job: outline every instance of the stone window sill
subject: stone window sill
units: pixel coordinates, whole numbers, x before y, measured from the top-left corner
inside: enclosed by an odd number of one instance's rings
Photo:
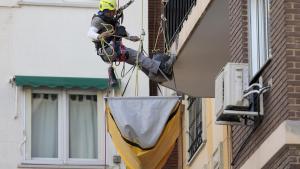
[[[22,5],[37,6],[49,6],[66,7],[70,7],[87,8],[97,8],[98,2],[99,1],[91,0],[85,0],[79,1],[73,0],[75,1],[69,0],[22,0],[18,2],[18,5]]]

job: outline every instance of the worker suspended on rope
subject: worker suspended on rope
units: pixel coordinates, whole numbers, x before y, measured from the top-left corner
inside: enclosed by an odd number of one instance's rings
[[[162,77],[161,73],[165,74],[163,77],[172,77],[172,67],[176,58],[175,55],[169,56],[165,54],[158,54],[152,59],[148,57],[144,54],[133,49],[125,47],[122,43],[122,37],[135,42],[140,41],[140,39],[138,36],[130,36],[124,27],[119,24],[118,20],[119,18],[117,14],[116,9],[117,5],[115,0],[100,0],[99,7],[99,11],[93,16],[90,27],[88,33],[88,37],[90,37],[94,43],[96,48],[97,54],[101,57],[104,62],[111,63],[120,61],[124,61],[129,64],[134,65],[138,63],[144,73],[149,76],[150,75],[151,79],[161,82],[161,78],[154,77],[156,76]],[[138,62],[135,61],[138,57]]]

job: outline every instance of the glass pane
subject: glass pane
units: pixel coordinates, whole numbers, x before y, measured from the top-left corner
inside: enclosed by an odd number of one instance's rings
[[[254,1],[249,1],[249,26],[250,24],[249,31],[249,45],[250,49],[249,49],[251,68],[251,76],[253,76],[263,67],[267,60],[270,56],[269,41],[269,0],[252,0]]]
[[[251,76],[254,76],[259,69],[259,51],[258,32],[258,16],[257,1],[255,0],[251,1],[249,1],[249,20],[250,28],[249,32],[250,48],[250,52],[251,70]]]
[[[189,159],[191,159],[191,158],[197,150],[201,144],[202,142],[201,133],[202,135],[202,99],[200,98],[192,98],[194,99],[190,99],[190,105],[192,102],[192,104],[189,110],[189,147],[188,151],[189,155]]]
[[[197,127],[202,120],[202,115],[201,117],[202,109],[202,102],[201,98],[197,98],[195,107],[196,117],[196,121],[197,125],[196,123]]]
[[[263,11],[262,16],[264,20],[264,27],[262,31],[264,32],[264,47],[265,45],[264,57],[265,63],[268,58],[269,58],[271,53],[270,52],[269,41],[270,31],[269,27],[270,29],[270,21],[269,0],[264,0],[263,3]]]
[[[69,157],[71,158],[94,159],[98,158],[97,155],[98,150],[97,141],[97,95],[69,95]]]
[[[32,157],[47,158],[58,158],[58,94],[45,94],[33,93],[32,96],[32,130],[31,128],[32,136],[31,149]]]

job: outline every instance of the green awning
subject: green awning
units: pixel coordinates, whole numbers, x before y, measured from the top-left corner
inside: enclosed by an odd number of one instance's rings
[[[105,89],[109,87],[108,84],[108,79],[106,78],[91,78],[71,77],[57,77],[37,76],[15,76],[15,82],[17,86],[26,86],[36,88],[40,87],[57,88],[65,88],[69,89],[73,88],[88,89]]]

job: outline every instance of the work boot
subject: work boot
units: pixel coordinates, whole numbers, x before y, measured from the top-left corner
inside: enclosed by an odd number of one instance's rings
[[[109,84],[111,87],[115,87],[118,86],[118,82],[116,76],[114,72],[114,68],[113,67],[109,67],[108,70],[109,80]]]
[[[161,62],[160,66],[159,67],[164,74],[165,72],[165,75],[170,76],[172,75],[173,67],[174,64],[176,60],[176,55],[172,54],[171,53],[169,59],[165,62]]]

